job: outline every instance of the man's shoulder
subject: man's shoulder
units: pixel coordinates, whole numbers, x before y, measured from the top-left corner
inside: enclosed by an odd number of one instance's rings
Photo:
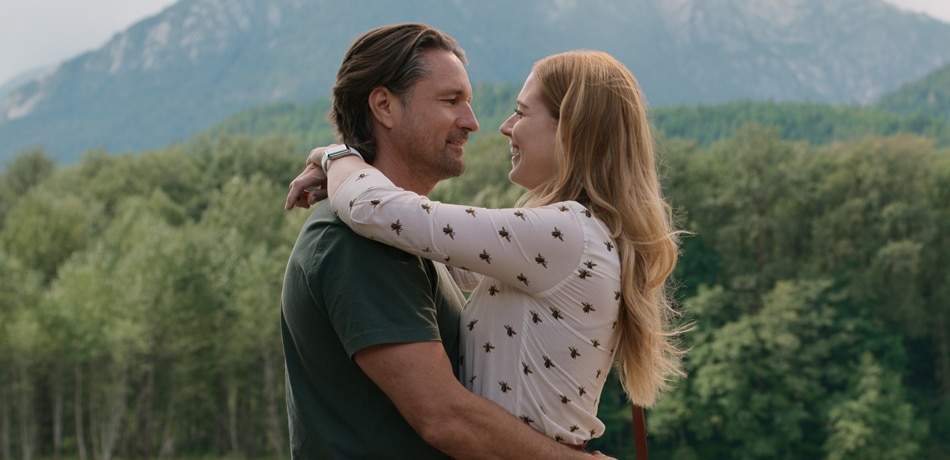
[[[298,239],[297,246],[306,246],[310,248],[305,251],[309,256],[318,255],[322,257],[340,257],[358,260],[371,260],[375,263],[384,264],[388,261],[402,263],[409,261],[425,261],[419,257],[375,240],[361,236],[352,230],[332,211],[324,201],[314,211],[304,226]]]

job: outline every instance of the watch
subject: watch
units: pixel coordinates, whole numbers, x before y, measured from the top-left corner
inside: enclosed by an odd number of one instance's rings
[[[326,172],[331,161],[335,159],[351,155],[358,156],[361,160],[365,160],[358,150],[345,144],[343,144],[330,150],[326,151],[322,160],[321,165],[322,169]]]

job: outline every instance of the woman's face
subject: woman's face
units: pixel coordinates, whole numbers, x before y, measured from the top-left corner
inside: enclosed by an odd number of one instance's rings
[[[500,132],[509,138],[512,157],[512,169],[508,178],[514,183],[529,190],[535,189],[557,173],[555,146],[558,121],[549,111],[543,102],[538,83],[532,71],[527,78],[517,100],[517,109],[500,127]]]

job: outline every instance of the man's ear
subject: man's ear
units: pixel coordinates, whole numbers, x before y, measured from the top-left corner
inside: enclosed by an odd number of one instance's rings
[[[387,128],[392,128],[394,123],[395,112],[401,109],[399,106],[400,102],[397,96],[384,86],[380,86],[373,89],[370,94],[368,100],[371,111],[375,120]]]

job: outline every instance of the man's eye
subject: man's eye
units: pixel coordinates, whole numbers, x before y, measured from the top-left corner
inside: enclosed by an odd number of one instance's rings
[[[522,118],[524,115],[524,113],[518,109],[514,109],[514,114],[520,118]]]

